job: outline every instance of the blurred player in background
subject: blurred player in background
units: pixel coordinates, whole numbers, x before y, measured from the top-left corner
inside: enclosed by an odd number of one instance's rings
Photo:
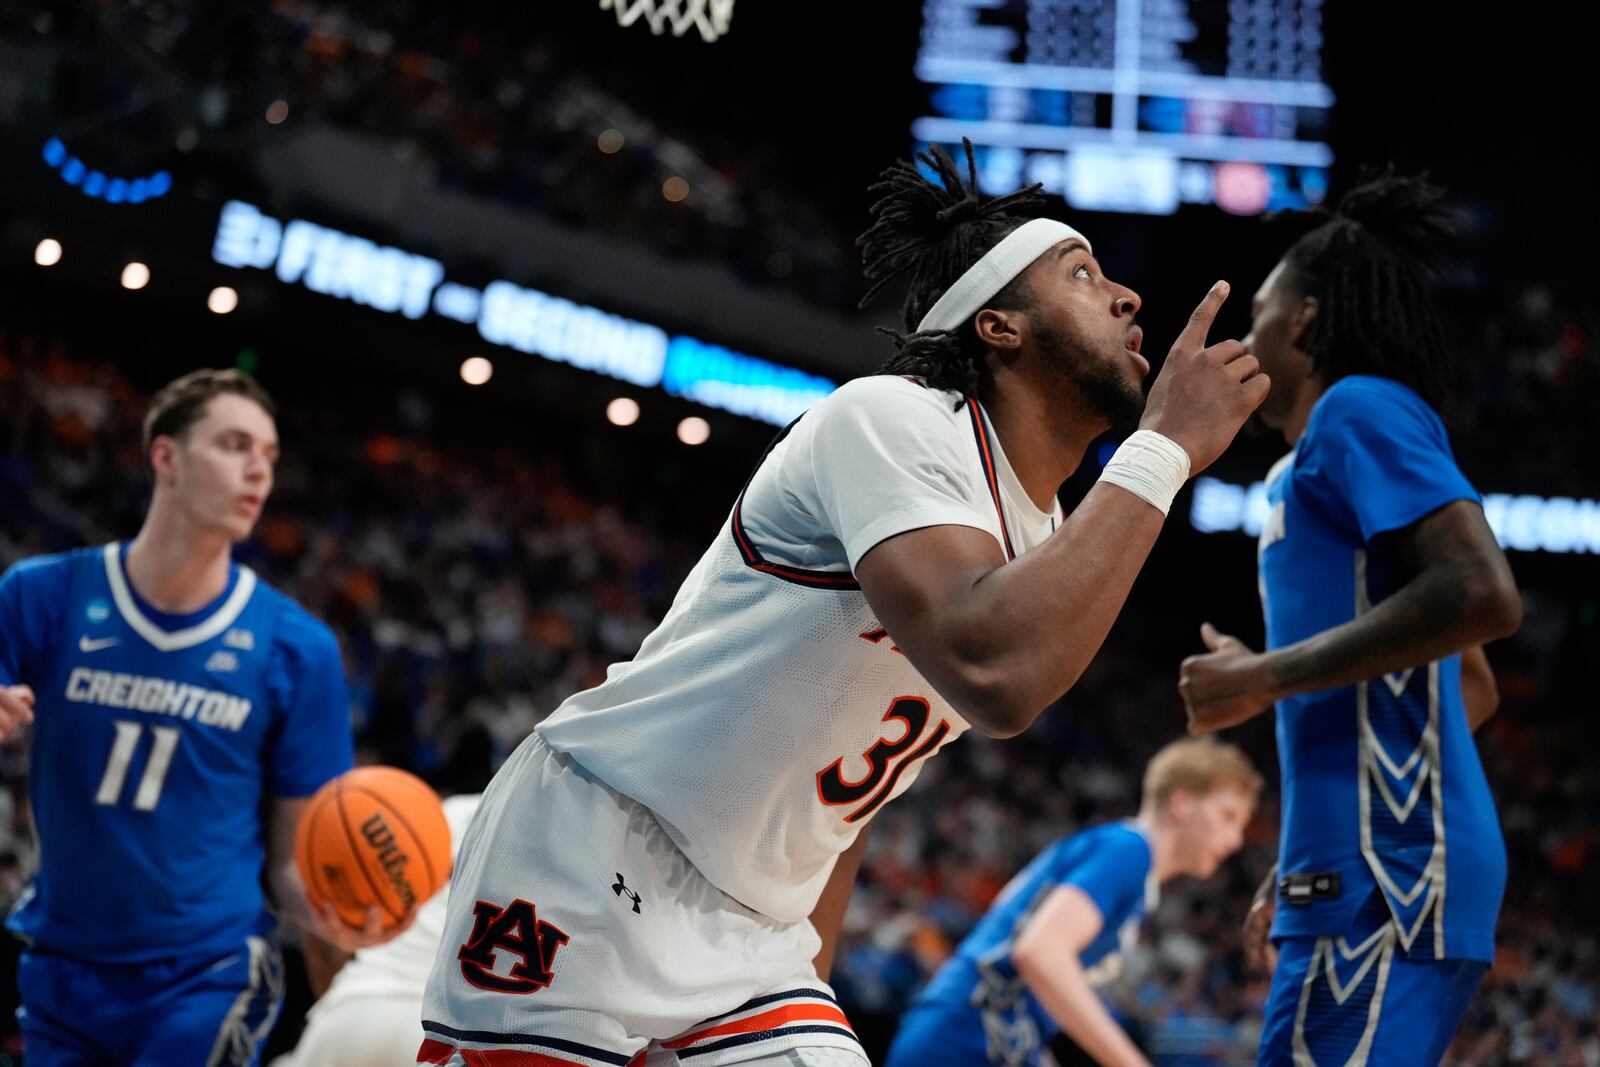
[[[886,173],[863,246],[873,289],[909,271],[908,336],[882,374],[853,381],[816,405],[773,443],[658,629],[597,688],[573,696],[540,725],[494,778],[463,844],[425,1006],[423,1062],[457,1065],[520,1057],[604,1067],[627,1064],[655,1038],[686,1063],[861,1063],[860,1046],[825,982],[871,816],[913,781],[925,759],[970,727],[1013,737],[1076,681],[1102,642],[1159,532],[1174,493],[1225,448],[1269,387],[1238,341],[1207,346],[1206,333],[1228,290],[1214,285],[1176,343],[1145,404],[1138,295],[1106,277],[1082,234],[1057,221],[1029,217],[1035,190],[988,201],[978,195],[969,147],[967,182],[945,153],[924,157],[938,181],[905,162]],[[1144,412],[1142,422],[1077,509],[1065,517],[1055,495],[1097,435]]]
[[[271,399],[253,379],[234,371],[200,370],[174,381],[153,397],[144,427],[155,490],[142,528],[134,540],[23,561],[0,578],[0,737],[32,725],[30,799],[40,847],[39,871],[7,924],[28,944],[20,963],[21,1025],[29,1067],[100,1064],[242,1065],[254,1063],[282,999],[282,969],[262,882],[280,910],[326,939],[352,949],[384,938],[375,907],[364,931],[350,930],[331,914],[311,916],[293,861],[293,832],[310,793],[352,765],[348,701],[338,646],[328,628],[231,559],[231,546],[249,535],[271,491],[279,447]]]
[[[1207,653],[1185,660],[1179,681],[1193,731],[1209,731],[1241,723],[1276,702],[1283,799],[1279,866],[1259,894],[1250,927],[1259,944],[1268,922],[1278,952],[1259,1060],[1263,1065],[1436,1065],[1493,955],[1495,925],[1506,877],[1505,844],[1471,732],[1494,711],[1498,696],[1480,645],[1516,631],[1522,610],[1511,572],[1480,507],[1479,495],[1457,467],[1436,407],[1449,380],[1441,327],[1425,283],[1448,232],[1438,191],[1418,179],[1387,176],[1350,190],[1334,212],[1292,246],[1255,294],[1249,346],[1275,381],[1260,415],[1295,447],[1267,476],[1270,513],[1260,537],[1260,576],[1269,651],[1262,655],[1205,625]]]
[[[1156,904],[1160,885],[1181,874],[1206,879],[1239,848],[1263,780],[1240,749],[1208,740],[1186,739],[1167,744],[1147,765],[1138,818],[1094,827],[1053,844],[1012,880],[987,913],[925,988],[903,1021],[885,1067],[958,1067],[986,1063],[1011,1067],[1034,1067],[1045,1062],[1052,1038],[1064,1031],[1086,1062],[1109,1067],[1149,1067],[1149,1062],[1114,1020],[1096,992],[1120,975],[1123,954],[1136,944],[1141,921]]]

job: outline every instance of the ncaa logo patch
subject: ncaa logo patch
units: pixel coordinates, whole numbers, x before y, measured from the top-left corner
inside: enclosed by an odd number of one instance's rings
[[[224,650],[216,650],[205,663],[205,670],[216,672],[231,672],[238,670],[239,662],[237,656],[231,652]]]
[[[110,605],[102,599],[96,598],[88,602],[85,608],[85,616],[90,622],[97,623],[104,622],[110,617],[111,611]]]

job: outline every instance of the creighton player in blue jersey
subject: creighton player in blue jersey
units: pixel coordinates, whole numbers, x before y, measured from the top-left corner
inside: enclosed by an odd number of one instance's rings
[[[345,949],[380,940],[376,911],[363,932],[310,916],[293,863],[293,830],[309,794],[352,765],[347,696],[337,644],[325,626],[229,557],[232,544],[249,534],[272,487],[278,445],[270,398],[252,379],[233,371],[199,371],[171,383],[154,398],[144,428],[155,490],[145,521],[135,540],[23,561],[0,578],[0,737],[32,723],[30,796],[40,847],[40,870],[8,924],[28,944],[18,972],[25,1051],[30,1067],[102,1064],[240,1065],[253,1063],[281,1001],[282,962],[265,937],[271,929],[263,881],[281,909]]]
[[[1111,1017],[1095,991],[1118,977],[1122,953],[1137,941],[1139,926],[1163,882],[1182,874],[1206,879],[1239,847],[1263,780],[1236,746],[1189,738],[1166,745],[1147,766],[1138,818],[1094,827],[1051,845],[1011,881],[993,906],[928,985],[904,1019],[885,1067],[965,1067],[976,1064],[1030,1067],[1043,1063],[1054,1035],[1064,1032],[1087,1061],[1107,1067],[1149,1067],[1149,1062]]]
[[[1276,701],[1283,797],[1279,871],[1263,888],[1251,922],[1259,937],[1271,915],[1276,964],[1259,1057],[1261,1065],[1436,1065],[1493,954],[1495,924],[1506,877],[1505,845],[1471,731],[1492,713],[1498,697],[1480,645],[1516,631],[1521,605],[1509,568],[1485,520],[1477,493],[1458,468],[1434,406],[1446,381],[1441,329],[1424,284],[1446,230],[1438,192],[1419,180],[1387,176],[1353,189],[1334,212],[1294,244],[1256,293],[1250,347],[1275,382],[1260,415],[1294,446],[1267,477],[1271,512],[1261,535],[1260,576],[1269,650],[1261,655],[1207,626],[1202,635],[1210,652],[1184,661],[1179,682],[1196,732],[1240,723]]]

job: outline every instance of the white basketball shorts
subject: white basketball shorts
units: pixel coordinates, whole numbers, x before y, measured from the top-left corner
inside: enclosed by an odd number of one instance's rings
[[[612,790],[533,734],[518,748],[490,785],[460,847],[448,897],[445,932],[425,993],[419,1062],[457,1067],[636,1067],[653,1047],[695,1067],[751,1062],[800,1048],[836,1048],[865,1058],[846,1018],[811,963],[821,944],[810,922],[781,923],[745,907],[704,880],[648,810]]]
[[[386,996],[354,996],[314,1006],[294,1052],[273,1061],[270,1067],[402,1067],[415,1062],[420,1029],[420,988],[416,997]]]

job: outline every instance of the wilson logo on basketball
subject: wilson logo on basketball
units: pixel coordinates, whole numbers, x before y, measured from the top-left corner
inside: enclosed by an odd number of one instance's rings
[[[401,850],[393,832],[381,813],[375,813],[362,823],[360,828],[363,836],[376,853],[378,861],[405,909],[409,909],[416,904],[416,894],[406,873],[408,858]]]
[[[373,908],[378,909],[387,930],[401,924],[416,907],[434,895],[446,882],[451,865],[451,833],[441,802],[430,787],[412,774],[389,767],[364,765],[326,782],[307,803],[296,829],[295,856],[310,901],[317,907],[331,903],[343,924],[359,930],[368,922]]]

